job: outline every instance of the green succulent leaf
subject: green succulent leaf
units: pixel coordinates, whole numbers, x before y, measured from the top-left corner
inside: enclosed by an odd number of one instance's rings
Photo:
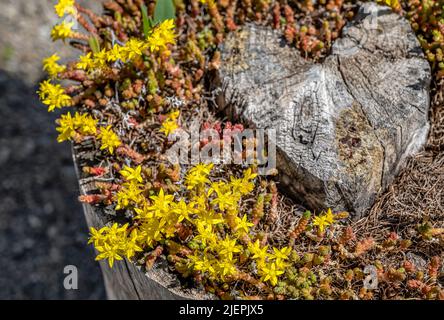
[[[154,13],[154,24],[157,24],[169,19],[175,19],[175,7],[173,1],[174,0],[157,0]]]
[[[90,47],[94,54],[100,52],[100,44],[97,38],[98,37],[93,36],[89,38],[88,42]]]
[[[143,4],[141,6],[142,17],[143,27],[143,32],[146,39],[149,35],[150,31],[152,28],[152,21],[148,15],[148,11],[146,6],[147,5]]]

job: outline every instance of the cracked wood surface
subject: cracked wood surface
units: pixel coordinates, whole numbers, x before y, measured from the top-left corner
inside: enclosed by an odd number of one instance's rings
[[[347,210],[357,218],[362,217],[372,205],[375,199],[390,183],[403,165],[406,158],[421,149],[426,140],[429,129],[428,117],[431,71],[408,21],[393,12],[388,8],[370,2],[361,6],[355,19],[344,28],[342,37],[333,44],[332,52],[321,65],[305,61],[296,49],[286,46],[279,31],[250,24],[229,36],[222,47],[222,65],[213,80],[213,85],[222,89],[217,99],[218,107],[233,120],[243,122],[254,128],[276,128],[277,162],[281,183],[286,191],[313,209],[320,210],[330,207],[336,210]]]

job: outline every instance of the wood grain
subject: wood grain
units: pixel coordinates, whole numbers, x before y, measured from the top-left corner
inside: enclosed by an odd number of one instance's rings
[[[299,199],[311,208],[318,211],[329,207],[338,210],[347,210],[357,218],[362,217],[374,203],[374,199],[388,186],[405,162],[406,157],[416,153],[425,143],[429,129],[428,112],[430,102],[429,91],[431,71],[408,21],[392,12],[389,8],[370,3],[362,5],[357,16],[343,31],[343,36],[334,43],[332,52],[323,63],[316,64],[305,61],[297,50],[286,45],[279,31],[250,24],[227,37],[223,47],[221,67],[213,80],[213,86],[221,91],[217,99],[218,107],[233,120],[242,122],[253,128],[276,129],[277,161],[281,184],[294,198]]]

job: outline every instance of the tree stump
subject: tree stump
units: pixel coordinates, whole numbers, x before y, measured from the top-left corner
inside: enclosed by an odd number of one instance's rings
[[[310,63],[303,59],[297,50],[286,45],[280,32],[251,24],[228,36],[222,48],[221,66],[214,79],[213,86],[221,88],[217,101],[219,108],[232,119],[246,123],[253,128],[276,129],[277,163],[281,183],[292,196],[300,199],[310,208],[318,211],[328,208],[348,211],[357,218],[362,217],[374,203],[374,199],[388,186],[403,165],[407,157],[416,153],[425,143],[429,129],[428,116],[431,69],[423,55],[421,47],[408,21],[385,7],[370,3],[362,5],[355,19],[344,28],[342,37],[335,42],[331,54],[320,64]]]
[[[286,46],[279,31],[253,25],[249,25],[228,36],[222,50],[222,66],[212,84],[223,89],[217,100],[219,106],[230,118],[239,119],[256,128],[277,128],[277,164],[281,174],[281,181],[288,191],[314,209],[329,207],[339,210],[345,209],[360,217],[371,206],[375,198],[392,180],[408,156],[418,151],[425,141],[429,128],[428,120],[430,68],[423,56],[421,48],[408,22],[387,8],[371,4],[364,4],[353,22],[344,29],[342,38],[336,41],[331,55],[320,65],[306,62],[295,49]],[[204,292],[203,288],[184,289],[174,274],[170,272],[166,260],[160,257],[152,269],[148,270],[126,260],[116,261],[113,270],[104,261],[100,262],[109,299],[215,299],[213,295]],[[95,186],[92,178],[83,177],[79,169],[95,161],[82,145],[74,145],[73,154],[79,180],[81,194],[87,194]],[[84,211],[88,225],[99,228],[106,224],[114,214],[113,209],[84,204]]]

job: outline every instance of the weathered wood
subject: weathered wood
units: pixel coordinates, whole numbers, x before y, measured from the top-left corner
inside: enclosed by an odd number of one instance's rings
[[[240,120],[252,127],[264,129],[276,128],[277,164],[283,185],[293,196],[301,198],[311,209],[320,210],[328,207],[349,211],[356,217],[361,217],[372,205],[376,196],[385,189],[405,162],[405,158],[417,152],[424,145],[428,132],[429,85],[431,80],[431,71],[408,21],[387,8],[370,2],[361,7],[357,16],[343,31],[343,36],[334,43],[332,52],[322,64],[309,63],[302,58],[296,49],[286,46],[280,32],[264,27],[249,25],[227,37],[222,50],[222,64],[212,84],[222,89],[217,101],[221,110],[236,121]]]
[[[139,266],[128,260],[116,261],[112,269],[108,265],[106,261],[100,261],[101,270],[104,278],[105,286],[108,298],[112,300],[171,300],[194,299],[203,300],[215,298],[211,295],[206,293],[202,290],[196,289],[183,288],[174,274],[170,273],[165,259],[159,258],[151,270],[147,270]],[[81,146],[74,146],[72,152],[77,175],[79,180],[80,192],[83,195],[88,194],[94,187],[94,182],[89,179],[83,178],[80,169],[83,166],[87,164],[87,153],[83,152]],[[97,207],[87,204],[83,204],[84,214],[89,227],[101,228],[112,219],[112,212],[108,212],[101,207]]]

